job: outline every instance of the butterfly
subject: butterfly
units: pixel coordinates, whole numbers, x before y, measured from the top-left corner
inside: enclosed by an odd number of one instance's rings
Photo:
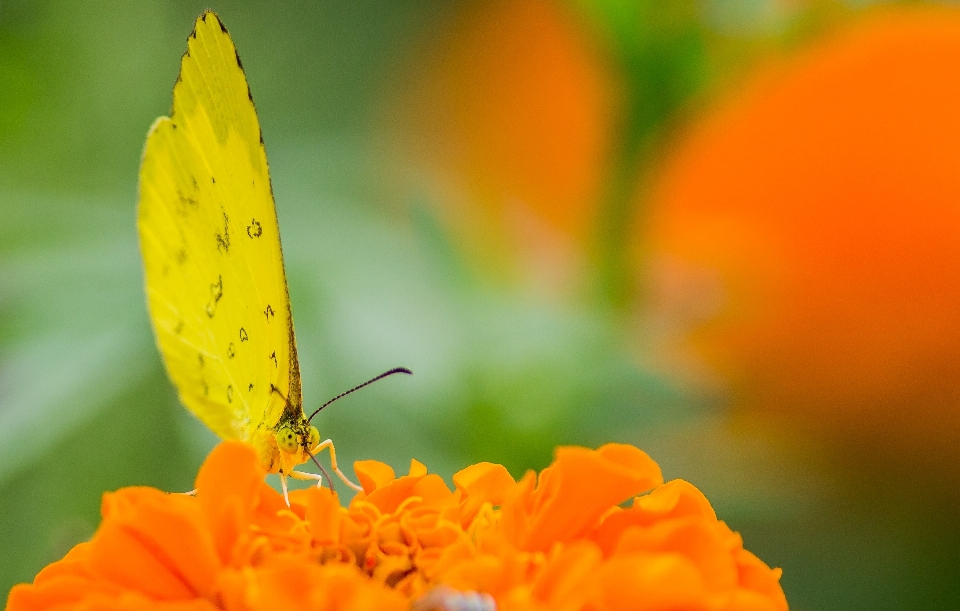
[[[334,398],[307,418],[302,407],[301,380],[277,217],[261,130],[240,59],[227,30],[216,14],[209,10],[198,17],[181,60],[170,116],[157,118],[148,133],[139,175],[138,226],[148,308],[159,350],[182,403],[223,439],[240,439],[253,445],[266,472],[279,473],[285,499],[287,495],[287,477],[322,482],[322,476],[293,469],[311,459],[323,470],[314,455],[328,448],[334,473],[353,490],[362,490],[339,469],[332,440],[322,440],[310,420],[331,401],[393,373],[411,373],[406,368],[396,368]]]

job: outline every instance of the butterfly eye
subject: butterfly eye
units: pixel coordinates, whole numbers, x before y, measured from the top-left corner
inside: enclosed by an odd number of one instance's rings
[[[288,453],[292,453],[296,452],[299,445],[297,437],[293,429],[287,426],[283,426],[276,432],[276,439],[278,447],[283,451]]]
[[[308,446],[311,451],[319,445],[320,441],[320,437],[318,429],[314,426],[310,426],[309,431],[309,441]]]

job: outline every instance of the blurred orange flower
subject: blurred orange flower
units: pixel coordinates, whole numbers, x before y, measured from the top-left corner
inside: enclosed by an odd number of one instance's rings
[[[459,10],[447,31],[435,41],[424,61],[428,68],[422,77],[413,80],[400,142],[406,164],[414,157],[424,164],[443,218],[468,247],[480,248],[485,259],[495,258],[497,251],[539,266],[538,277],[570,271],[562,269],[593,236],[613,126],[615,101],[613,80],[581,17],[559,0],[510,1],[470,2]]]
[[[960,427],[960,227],[960,81],[951,77],[960,60],[960,11],[951,7],[900,8],[882,11],[760,75],[748,87],[696,127],[664,167],[642,230],[655,314],[647,312],[694,350],[732,383],[741,404],[779,416],[795,426],[896,457],[924,457],[955,466]]]
[[[396,477],[390,466],[374,461],[357,462],[356,471],[364,489],[344,508],[330,490],[314,488],[292,492],[290,508],[266,482],[253,448],[231,440],[216,447],[198,473],[196,497],[167,494],[151,488],[128,488],[104,495],[102,524],[95,536],[40,572],[32,585],[17,585],[8,596],[7,611],[61,608],[148,609],[320,609],[381,610],[462,608],[464,599],[480,609],[662,610],[675,609],[782,611],[788,608],[778,581],[780,574],[743,549],[740,538],[716,518],[707,500],[691,484],[678,480],[663,484],[658,465],[633,446],[609,444],[595,451],[576,447],[558,448],[555,462],[537,477],[532,471],[516,483],[501,464],[479,463],[454,475],[455,491],[415,460],[406,476]],[[625,509],[618,503],[647,490]]]

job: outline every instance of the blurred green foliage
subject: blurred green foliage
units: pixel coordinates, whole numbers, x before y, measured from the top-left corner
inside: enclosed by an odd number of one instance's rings
[[[601,270],[602,294],[621,306],[629,296],[625,255],[631,221],[638,212],[635,199],[637,176],[655,153],[660,142],[676,125],[680,114],[689,106],[691,99],[705,84],[708,76],[707,29],[704,22],[701,3],[690,1],[665,3],[654,0],[627,1],[621,0],[587,0],[574,3],[591,19],[599,37],[610,50],[623,90],[624,104],[616,133],[611,174],[599,224],[598,257]]]
[[[307,402],[310,406],[387,368],[405,364],[417,375],[380,383],[325,410],[318,427],[335,440],[345,462],[375,457],[402,469],[414,457],[446,477],[473,461],[503,462],[515,474],[547,464],[554,445],[626,441],[645,447],[671,477],[685,477],[706,491],[722,517],[746,534],[746,546],[772,565],[785,567],[784,588],[795,609],[949,608],[957,603],[955,541],[927,522],[930,512],[904,501],[876,512],[881,502],[849,503],[819,475],[785,465],[781,450],[762,436],[729,428],[716,403],[641,365],[609,301],[559,299],[517,286],[501,286],[475,271],[426,203],[411,196],[404,216],[391,207],[376,146],[378,121],[391,86],[414,71],[407,63],[419,41],[438,35],[458,3],[338,1],[314,3],[225,2],[214,7],[229,27],[242,57],[260,116],[272,170]],[[95,530],[100,494],[125,485],[151,485],[170,490],[188,490],[198,465],[216,439],[180,407],[156,352],[146,314],[134,223],[137,171],[146,129],[170,105],[170,93],[193,20],[206,6],[191,1],[0,1],[0,568],[0,593],[34,573]],[[605,0],[572,2],[610,57],[627,94],[599,242],[606,296],[615,304],[625,300],[622,255],[634,176],[652,161],[671,132],[722,78],[724,57],[748,58],[767,40],[791,34],[785,18],[766,30],[752,22],[745,35],[727,31],[741,13],[723,3]]]

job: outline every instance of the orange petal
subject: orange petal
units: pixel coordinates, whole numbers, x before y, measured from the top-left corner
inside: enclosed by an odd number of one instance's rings
[[[217,551],[222,562],[229,562],[236,539],[247,527],[263,492],[265,471],[260,465],[256,451],[252,446],[235,440],[221,442],[210,454],[201,467],[196,480],[197,498],[215,542]]]
[[[781,591],[779,599],[771,598],[750,590],[741,589],[734,593],[729,603],[723,607],[725,611],[787,611],[787,605]]]
[[[115,585],[104,582],[89,581],[74,577],[58,577],[40,586],[18,585],[11,590],[6,607],[7,611],[48,611],[54,609],[94,609],[106,611],[214,611],[218,608],[207,600],[202,598],[182,601],[154,601],[140,593],[119,589]]]
[[[775,604],[772,608],[781,611],[787,611],[787,602],[779,581],[782,571],[778,569],[772,569],[750,552],[743,549],[738,549],[735,556],[738,567],[740,584],[742,588],[759,593]]]
[[[706,497],[693,485],[683,480],[673,480],[654,489],[650,494],[636,498],[632,507],[626,510],[614,512],[605,517],[594,538],[608,556],[613,551],[622,533],[631,526],[650,526],[663,521],[688,517],[697,517],[716,523],[716,515]]]
[[[484,503],[489,503],[494,506],[502,505],[507,493],[516,483],[505,467],[499,464],[484,462],[468,467],[456,473],[453,477],[453,481],[457,489],[463,493],[463,500],[461,517],[463,526],[468,525],[473,519]]]
[[[476,555],[474,550],[469,549],[467,545],[454,545],[445,552],[437,562],[434,568],[437,582],[445,584],[462,591],[476,591],[489,592],[493,594],[503,590],[507,584],[508,578],[504,560],[491,554]]]
[[[600,456],[631,471],[635,477],[647,477],[647,490],[663,483],[662,473],[658,464],[643,451],[629,444],[610,443],[604,445],[597,449],[596,453]]]
[[[417,496],[422,498],[425,504],[432,504],[444,501],[450,498],[452,494],[449,488],[443,478],[436,474],[427,474],[414,484],[411,491],[413,496]]]
[[[310,529],[313,540],[322,545],[334,545],[340,542],[340,530],[342,515],[337,494],[328,490],[313,487],[305,491],[308,496],[307,508],[305,518],[310,525]]]
[[[428,473],[428,469],[424,464],[420,462],[415,459],[411,459],[411,462],[409,470],[408,475],[413,476],[423,476]]]
[[[519,545],[526,539],[532,520],[534,493],[537,481],[536,474],[532,471],[528,471],[514,487],[508,491],[501,506],[499,518],[496,524],[496,534],[500,535],[515,545]]]
[[[717,516],[707,498],[695,486],[684,480],[677,479],[666,483],[652,491],[651,494],[636,499],[634,505],[637,511],[641,512],[649,522],[661,519],[691,516],[697,516],[715,520]]]
[[[222,566],[199,505],[195,499],[181,495],[172,495],[148,488],[128,488],[104,495],[104,519],[89,548],[90,573],[123,588],[139,592],[158,600],[182,600],[211,596],[216,573]]]
[[[597,578],[595,573],[601,563],[602,554],[595,544],[585,541],[571,544],[556,557],[551,559],[537,576],[534,582],[532,593],[534,597],[555,608],[561,605],[572,605],[576,608],[580,608],[584,599],[590,594],[590,588]]]
[[[445,548],[465,535],[458,522],[452,522],[441,517],[440,513],[435,510],[424,508],[419,508],[406,513],[400,517],[401,523],[409,532],[413,533],[416,544],[423,548]]]
[[[229,607],[246,609],[250,611],[273,611],[277,609],[329,611],[406,611],[406,602],[402,596],[379,583],[366,577],[356,567],[336,564],[320,565],[295,556],[277,556],[268,560],[264,565],[245,572],[241,577],[224,581],[224,599]]]
[[[556,542],[570,541],[596,525],[601,517],[612,507],[629,497],[650,489],[663,482],[659,467],[644,453],[635,447],[622,444],[608,444],[596,451],[578,447],[561,447],[557,449],[554,464],[541,475],[541,480],[531,499],[533,506],[530,530],[519,543],[524,549],[546,551]]]
[[[64,576],[71,576],[87,578],[91,577],[89,569],[90,542],[82,542],[73,547],[62,559],[51,564],[41,570],[34,579],[34,584],[40,584],[48,580]]]
[[[13,587],[8,595],[6,611],[27,611],[51,609],[59,607],[66,608],[73,606],[79,607],[83,601],[97,598],[106,599],[116,596],[121,589],[113,583],[101,582],[76,575],[60,574],[52,578],[30,584],[20,584]]]
[[[739,574],[734,555],[739,546],[739,538],[730,536],[730,531],[721,523],[692,518],[685,518],[660,523],[648,528],[631,527],[622,536],[614,553],[614,557],[624,554],[640,553],[666,555],[678,554],[683,556],[697,567],[706,588],[713,592],[730,592],[737,588],[739,581]]]
[[[364,493],[368,495],[375,490],[395,480],[396,479],[394,470],[388,464],[373,460],[365,460],[354,462],[354,470],[364,491]]]
[[[603,564],[599,575],[600,599],[598,607],[612,611],[671,611],[677,609],[699,610],[706,607],[706,595],[697,567],[687,559],[677,554],[659,555],[631,554],[614,558]]]
[[[379,487],[367,496],[366,501],[376,506],[384,513],[392,513],[405,501],[411,497],[419,497],[426,503],[435,503],[451,497],[451,493],[442,478],[434,473],[423,476],[403,476],[385,485]]]

